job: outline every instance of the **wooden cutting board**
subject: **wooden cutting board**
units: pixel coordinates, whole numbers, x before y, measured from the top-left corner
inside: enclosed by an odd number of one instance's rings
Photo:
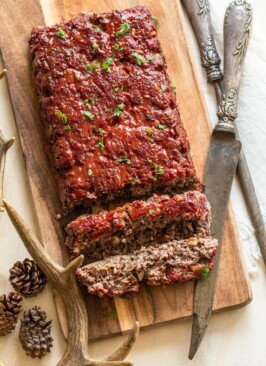
[[[27,39],[28,40],[32,27],[46,24],[50,25],[56,22],[73,17],[82,11],[93,12],[107,12],[115,9],[120,10],[137,5],[146,5],[159,20],[158,34],[168,65],[168,70],[172,84],[176,86],[178,104],[182,119],[188,133],[198,174],[202,177],[210,135],[210,124],[188,43],[183,27],[183,15],[179,0],[110,0],[106,1],[84,0],[69,1],[65,0],[9,0],[1,3],[0,22],[0,41],[7,70],[12,100],[33,199],[40,228],[40,238],[52,257],[62,264],[67,264],[68,256],[64,243],[63,232],[55,216],[60,210],[57,192],[44,150],[40,114],[30,75]],[[158,324],[190,316],[192,312],[194,283],[190,282],[166,287],[144,287],[139,295],[132,299],[102,299],[84,294],[89,316],[89,331],[90,339],[97,339],[128,331],[137,318],[142,327]],[[250,302],[252,296],[247,274],[240,251],[238,234],[231,207],[230,207],[226,224],[217,288],[214,305],[215,311],[242,306]],[[64,332],[66,328],[63,309],[60,300],[56,297],[58,311]]]

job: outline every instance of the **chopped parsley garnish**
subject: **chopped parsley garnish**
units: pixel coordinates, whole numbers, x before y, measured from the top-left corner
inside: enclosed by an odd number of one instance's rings
[[[155,57],[151,56],[148,56],[146,60],[151,62],[155,60]]]
[[[152,143],[156,142],[155,141],[153,138],[149,138],[149,142]]]
[[[99,26],[95,25],[93,25],[93,28],[100,32],[104,32],[103,31]]]
[[[64,131],[71,131],[71,126],[68,124],[64,126]]]
[[[162,92],[166,91],[167,87],[166,85],[161,85],[161,90]]]
[[[95,119],[94,118],[94,117],[93,113],[92,113],[88,111],[83,111],[83,115],[90,119],[91,120]]]
[[[174,86],[173,85],[172,90],[174,94],[175,96],[176,94],[176,87]]]
[[[97,96],[93,96],[91,99],[92,103],[94,104],[98,99],[98,97]]]
[[[155,174],[156,178],[158,175],[163,175],[164,173],[164,169],[157,164],[155,163],[152,165],[154,166]]]
[[[150,215],[153,215],[154,214],[154,210],[152,209],[150,209],[149,212]]]
[[[82,236],[82,241],[87,241],[88,239],[88,234],[86,234]]]
[[[87,174],[88,172],[88,176],[92,176],[93,175],[93,171],[90,169],[88,169]]]
[[[86,70],[91,71],[93,71],[97,68],[95,66],[91,64],[87,64],[86,66]]]
[[[122,156],[118,158],[117,161],[118,162],[120,163],[124,163],[129,165],[131,164],[131,160],[126,156]]]
[[[59,110],[57,112],[56,110],[56,115],[62,120],[64,124],[67,124],[68,118],[67,120],[67,115],[63,113]]]
[[[126,34],[124,33],[127,33],[131,28],[130,24],[126,23],[122,23],[120,30],[116,32],[116,35],[120,35],[121,36]]]
[[[113,115],[117,117],[122,116],[120,115],[124,112],[122,112],[125,106],[125,105],[126,104],[122,103],[118,105],[113,112]]]
[[[89,109],[91,109],[91,107],[87,99],[85,100],[83,100],[82,103]]]
[[[148,127],[146,131],[147,131],[148,134],[153,134],[154,130],[152,128]]]
[[[103,138],[99,138],[98,141],[98,146],[103,150],[105,148],[103,140]]]
[[[209,273],[209,271],[210,271],[208,267],[205,267],[201,269],[201,277],[202,279],[206,279],[208,277]]]
[[[104,134],[106,134],[106,131],[104,129],[100,128],[99,127],[98,132],[103,135]]]
[[[118,314],[116,310],[111,310],[107,312],[107,315],[108,317],[113,319],[114,320],[118,320]]]
[[[158,17],[154,15],[153,14],[152,19],[156,26],[158,25]]]
[[[110,65],[111,65],[113,61],[113,57],[109,57],[111,58],[106,58],[102,64],[102,69],[108,71],[106,72],[111,72]]]
[[[115,52],[116,51],[120,51],[121,49],[119,45],[120,44],[115,44],[114,47]]]
[[[147,159],[147,162],[153,164],[154,172],[154,176],[152,176],[152,179],[155,181],[157,181],[158,176],[162,175],[164,174],[164,170],[162,166],[161,168],[157,163],[153,163],[151,159]],[[153,140],[154,143],[154,140],[152,139],[149,140]]]
[[[138,182],[138,179],[137,178],[133,178],[131,181],[131,185],[135,186],[134,185]]]
[[[59,27],[56,32],[56,34],[59,38],[64,39],[68,36],[66,34],[61,27]]]
[[[161,130],[163,130],[167,129],[167,126],[165,125],[159,124],[158,128]]]
[[[146,59],[142,56],[136,52],[132,52],[131,55],[134,59],[135,63],[140,66],[143,64],[141,63],[146,63]]]
[[[123,86],[115,88],[115,91],[119,92],[117,91],[122,92],[124,91],[124,87]]]
[[[97,51],[99,47],[97,43],[93,43],[92,45],[92,49],[93,51]]]

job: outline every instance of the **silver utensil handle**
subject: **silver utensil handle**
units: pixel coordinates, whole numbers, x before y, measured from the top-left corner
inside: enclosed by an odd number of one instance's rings
[[[234,122],[237,117],[237,113],[238,95],[243,63],[248,45],[253,17],[251,5],[244,0],[236,0],[231,3],[227,9],[224,22],[224,77],[221,86],[222,97],[218,109],[217,115],[219,120],[215,128],[216,131],[225,131],[235,134]]]
[[[206,68],[207,74],[207,79],[209,83],[211,83],[222,78],[222,73],[220,68],[221,58],[220,58],[215,45],[212,28],[211,21],[210,13],[210,9],[208,0],[182,0],[183,5],[186,10],[195,33],[200,51],[202,67]]]

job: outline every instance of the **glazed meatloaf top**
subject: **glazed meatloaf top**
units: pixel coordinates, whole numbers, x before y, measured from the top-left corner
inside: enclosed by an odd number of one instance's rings
[[[33,69],[33,76],[37,94],[39,98],[45,131],[47,149],[59,187],[60,197],[66,211],[78,205],[87,205],[96,200],[103,199],[110,200],[117,196],[139,196],[155,191],[163,191],[170,187],[193,189],[197,186],[198,182],[191,158],[189,143],[177,109],[175,97],[166,72],[166,63],[157,38],[156,28],[149,11],[144,7],[137,7],[120,12],[116,11],[108,14],[96,15],[82,15],[64,24],[33,29],[29,43]]]

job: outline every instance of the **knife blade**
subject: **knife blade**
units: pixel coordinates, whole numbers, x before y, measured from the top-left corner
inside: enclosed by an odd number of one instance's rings
[[[222,238],[232,183],[238,162],[241,146],[240,142],[236,138],[236,134],[234,122],[237,117],[237,107],[239,87],[243,63],[247,48],[250,34],[252,19],[252,7],[244,0],[236,0],[231,3],[226,11],[224,22],[224,78],[221,84],[221,100],[217,111],[218,121],[212,133],[204,174],[205,193],[212,207],[212,236],[218,239],[219,245],[215,259],[214,268],[206,280],[199,280],[196,284],[194,299],[192,331],[189,354],[189,359],[193,359],[201,343],[207,328],[213,305],[222,244]]]

